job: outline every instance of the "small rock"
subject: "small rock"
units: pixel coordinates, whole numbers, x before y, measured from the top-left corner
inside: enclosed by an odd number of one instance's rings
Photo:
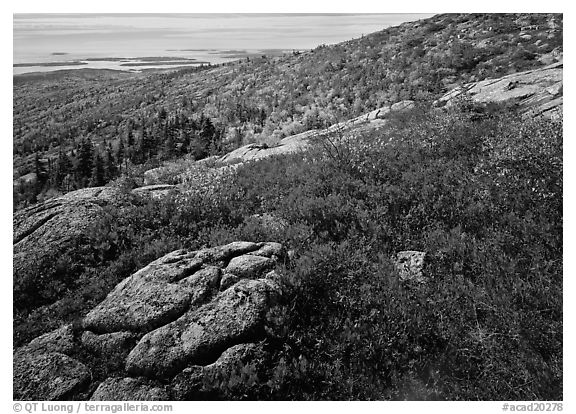
[[[141,378],[109,378],[102,382],[95,391],[90,399],[92,401],[165,401],[170,400],[170,398],[163,386],[153,385],[148,381]]]
[[[397,254],[395,265],[397,270],[398,270],[401,281],[413,281],[423,283],[427,281],[422,272],[425,260],[426,254],[425,252],[415,251],[402,251]]]
[[[282,276],[277,272],[274,270],[273,270],[269,272],[264,276],[265,279],[273,281],[281,286],[286,287],[282,285],[284,284]]]

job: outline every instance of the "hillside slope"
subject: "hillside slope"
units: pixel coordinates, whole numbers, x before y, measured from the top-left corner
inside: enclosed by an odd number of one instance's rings
[[[305,154],[276,155],[234,164],[233,174],[222,174],[216,181],[206,165],[207,181],[184,178],[176,191],[158,197],[142,198],[117,188],[126,202],[102,205],[86,232],[59,254],[58,267],[22,268],[15,274],[15,398],[174,399],[562,399],[562,120],[523,118],[504,106],[488,112],[468,104],[432,111],[413,110],[387,119],[384,128],[352,128],[353,142],[344,135],[318,137]],[[279,241],[289,253],[276,269],[289,294],[277,296],[259,272],[270,269],[260,240]],[[58,230],[82,231],[58,209]],[[66,204],[73,219],[84,205]],[[239,260],[223,254],[233,245]]]
[[[176,157],[188,152],[197,158],[229,151],[239,146],[256,141],[272,144],[284,137],[311,129],[324,127],[402,100],[431,101],[458,85],[543,66],[562,58],[562,15],[463,15],[440,15],[417,22],[409,23],[336,45],[319,47],[309,52],[271,58],[254,58],[219,67],[182,70],[171,74],[148,74],[136,75],[76,72],[30,79],[16,77],[14,84],[14,162],[15,178],[33,173],[41,177],[39,187],[22,186],[15,189],[17,202],[24,205],[49,190],[64,191],[83,187],[94,181],[100,185],[117,175],[127,160],[137,164]],[[109,171],[101,177],[79,167],[79,154],[83,137],[92,142],[103,160],[108,156]],[[201,114],[208,117],[215,127],[195,125]],[[43,172],[35,158],[42,160]]]
[[[76,139],[66,135],[55,148],[32,156],[36,177],[43,177],[46,198],[64,188],[51,187],[64,172],[42,158],[58,150],[57,166],[69,164],[63,181],[68,189],[106,177],[111,185],[78,190],[42,202],[42,193],[14,215],[14,399],[168,400],[173,399],[355,400],[562,400],[563,385],[563,159],[562,90],[561,15],[442,15],[308,53],[164,75],[98,77],[91,73],[69,75],[60,93],[54,79],[42,79],[40,94],[50,92],[55,111],[65,116],[58,97],[67,96],[67,107],[76,118],[44,128],[51,133],[76,123],[85,136],[71,152],[61,149]],[[456,71],[435,73],[443,87],[433,91],[409,75],[440,56],[461,56],[448,64]],[[445,49],[464,40],[484,49],[512,40],[487,60],[473,64],[477,56]],[[343,112],[331,81],[341,93],[358,88],[373,98],[360,100],[367,109],[358,117],[351,105]],[[288,111],[280,102],[283,92],[294,102],[324,102],[315,122],[307,124],[295,105]],[[262,128],[262,142],[226,141],[225,130]],[[333,66],[332,56],[355,56],[337,69],[317,71],[318,56]],[[531,59],[517,59],[518,42],[526,42],[526,50],[542,47]],[[103,161],[90,142],[106,138]],[[266,111],[285,111],[290,128]],[[299,96],[288,74],[308,85]],[[79,161],[89,159],[93,155],[94,171],[81,170]],[[91,84],[76,107],[74,91]],[[481,67],[503,76],[483,80]],[[87,116],[103,117],[82,131]],[[108,169],[121,159],[117,180]],[[341,76],[354,76],[358,70],[360,78],[340,84]],[[261,102],[271,95],[279,99],[269,107]],[[230,119],[232,105],[244,116]],[[159,95],[125,95],[136,90]],[[395,59],[379,59],[395,49]],[[411,91],[401,102],[397,91]],[[32,84],[15,86],[32,93]],[[15,107],[31,100],[15,98]],[[32,108],[29,115],[30,119],[42,113]],[[367,74],[376,67],[388,72]],[[429,65],[421,76],[435,72]],[[192,105],[187,97],[197,91]]]

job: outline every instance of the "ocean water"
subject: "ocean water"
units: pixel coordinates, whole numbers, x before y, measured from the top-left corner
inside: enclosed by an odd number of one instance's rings
[[[144,57],[160,57],[190,59],[186,63],[195,63],[191,59],[215,64],[239,58],[247,53],[259,53],[270,49],[281,50],[301,50],[310,49],[322,44],[332,44],[358,37],[402,22],[418,20],[430,16],[423,14],[14,14],[13,19],[13,51],[14,74],[30,72],[85,68],[104,68],[136,71],[149,67],[170,67],[156,64],[147,66],[148,61],[138,59]],[[82,65],[66,66],[66,62],[82,62]],[[59,66],[37,66],[49,63]]]

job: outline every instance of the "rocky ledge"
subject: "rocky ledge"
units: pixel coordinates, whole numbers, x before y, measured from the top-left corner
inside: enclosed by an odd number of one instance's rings
[[[53,265],[54,259],[71,250],[77,250],[79,246],[86,244],[90,233],[95,225],[105,214],[105,207],[109,205],[120,205],[127,202],[126,193],[115,187],[93,187],[74,191],[57,198],[51,199],[16,212],[13,216],[13,255],[14,275],[25,273],[34,273],[37,269]],[[137,188],[130,193],[134,195],[155,198],[164,196],[170,191],[177,190],[174,186],[166,185],[157,185]]]
[[[266,158],[271,156],[294,153],[309,149],[312,142],[319,138],[333,134],[348,134],[359,128],[375,128],[383,126],[388,118],[394,114],[397,114],[414,108],[414,102],[409,100],[398,102],[392,105],[381,107],[361,116],[345,121],[337,123],[323,130],[311,130],[287,137],[281,140],[277,145],[270,147],[260,144],[249,144],[241,147],[221,157],[218,162],[222,164],[230,164],[239,163]]]
[[[452,90],[436,101],[436,106],[450,105],[456,102],[457,98],[466,94],[474,101],[480,103],[495,103],[506,102],[515,104],[528,116],[545,116],[553,118],[561,116],[563,107],[563,62],[561,61],[541,68],[512,74],[496,79],[488,79],[478,82],[470,83]]]
[[[100,304],[93,308],[78,324],[65,326],[37,338],[14,352],[14,400],[29,400],[91,399],[96,400],[159,400],[199,398],[217,390],[216,381],[232,374],[237,367],[255,360],[261,361],[264,354],[261,341],[266,338],[267,314],[288,292],[278,272],[278,266],[285,263],[287,255],[282,244],[271,242],[240,242],[196,251],[178,250],[163,256],[119,283]],[[120,362],[111,369],[111,361]]]

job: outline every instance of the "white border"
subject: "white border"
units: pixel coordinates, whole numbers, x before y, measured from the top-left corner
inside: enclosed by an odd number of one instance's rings
[[[447,2],[413,1],[409,3],[359,0],[345,2],[297,0],[282,3],[258,0],[197,2],[168,0],[140,2],[121,3],[113,0],[100,0],[96,2],[26,0],[2,5],[2,51],[6,59],[12,59],[12,13],[105,12],[144,12],[149,13],[190,12],[251,12],[362,13],[366,12],[391,13],[496,12],[564,13],[564,36],[566,45],[570,45],[573,38],[574,19],[567,1],[517,1]],[[6,412],[12,412],[12,373],[11,342],[12,310],[7,308],[11,305],[12,224],[11,220],[12,198],[10,190],[11,184],[12,125],[8,120],[12,109],[12,66],[7,62],[3,65],[2,102],[2,169],[0,179],[8,199],[2,205],[2,228],[1,247],[3,262],[1,284],[3,309],[2,323],[5,333],[2,337],[2,349],[1,362],[4,370],[2,394]],[[230,403],[192,403],[176,402],[174,412],[181,413],[191,413],[202,410],[235,411],[242,413],[265,412],[271,410],[282,413],[296,410],[310,412],[344,409],[358,409],[381,413],[385,410],[390,412],[475,413],[501,413],[501,402],[362,402],[342,403],[318,402],[304,403],[300,402],[286,403],[258,402],[236,403],[231,408]],[[576,232],[575,222],[570,213],[575,210],[573,187],[575,172],[570,159],[574,156],[573,128],[574,124],[569,115],[565,120],[565,163],[564,218],[565,249],[564,260],[564,412],[575,412],[573,392],[575,385],[572,367],[576,366],[574,356],[570,351],[575,349],[572,318],[574,314],[574,271],[573,236]],[[565,78],[565,113],[572,114],[573,82],[571,78],[572,59],[571,48],[564,49],[566,64],[569,69]]]

